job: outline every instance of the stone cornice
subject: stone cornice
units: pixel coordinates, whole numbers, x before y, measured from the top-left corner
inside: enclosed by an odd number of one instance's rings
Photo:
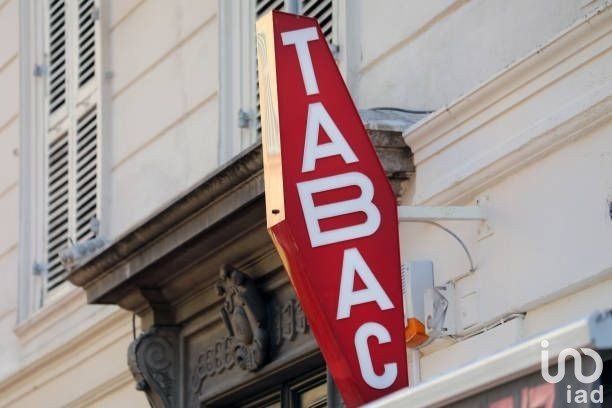
[[[411,127],[404,132],[404,139],[413,152],[417,175],[411,196],[412,205],[447,205],[469,199],[502,177],[576,138],[608,120],[612,114],[612,82],[603,73],[609,65],[609,51],[612,46],[612,7],[606,4],[525,57],[504,70],[480,86]]]
[[[599,40],[610,33],[612,25],[612,4],[607,3],[573,25],[542,46],[533,51],[464,95],[426,117],[404,132],[404,140],[415,154],[442,138],[449,139],[439,142],[443,144],[451,143],[462,136],[461,130],[467,131],[466,126],[484,112],[491,109],[534,81],[550,73],[550,70],[557,67],[563,70],[562,64],[569,58],[576,57],[587,46]],[[557,78],[568,71],[558,73]],[[521,100],[512,100],[514,105]],[[447,138],[451,132],[455,137]],[[431,150],[427,155],[436,154]]]
[[[71,271],[68,278],[75,285],[86,288],[88,303],[118,304],[127,309],[138,312],[157,304],[158,316],[167,323],[173,321],[173,316],[163,314],[164,305],[179,302],[194,287],[188,285],[190,271],[185,271],[198,261],[203,269],[217,271],[220,262],[235,263],[237,257],[243,258],[272,244],[265,230],[263,167],[261,144],[257,143],[244,151],[156,213]],[[371,138],[391,183],[398,195],[403,184],[413,173],[410,151],[401,138],[401,130],[424,115],[393,112],[370,111],[362,114]],[[198,284],[204,284],[215,277],[197,274]],[[217,254],[231,244],[234,249],[227,255]],[[167,285],[171,289],[156,293],[145,288],[165,288]]]
[[[230,191],[237,185],[241,184],[261,172],[263,163],[261,149],[261,144],[258,143],[240,154],[207,177],[193,188],[182,194],[162,209],[137,226],[118,238],[108,247],[98,254],[94,256],[78,268],[70,273],[69,280],[78,286],[85,286],[94,280],[104,271],[114,267],[161,236],[172,230],[209,204]]]

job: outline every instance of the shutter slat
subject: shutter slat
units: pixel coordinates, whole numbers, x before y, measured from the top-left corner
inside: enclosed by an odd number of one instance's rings
[[[65,45],[65,33],[63,25],[57,25],[50,30],[50,52],[54,52],[57,51]]]
[[[62,1],[51,1],[50,4],[50,15],[52,16],[60,10],[60,9],[63,5],[64,2]]]
[[[92,218],[97,217],[98,181],[98,175],[99,171],[97,162],[98,154],[99,139],[97,123],[97,115],[96,106],[79,118],[77,122],[76,155],[76,236],[77,241],[94,238],[93,233],[91,233],[89,224]]]
[[[49,247],[51,251],[59,244],[63,244],[67,241],[66,240],[65,234],[67,233],[67,228],[62,228],[64,229],[57,229],[57,232],[49,238]]]
[[[78,191],[86,189],[88,187],[86,187],[90,182],[95,181],[96,177],[95,166],[93,168],[89,168],[85,170],[85,174],[81,176],[77,177],[77,189]],[[77,194],[77,201],[78,199],[79,198]]]
[[[284,9],[284,0],[257,0],[256,3],[256,17],[259,17],[263,15],[272,10],[280,10]]]
[[[48,291],[50,291],[54,289],[64,282],[66,278],[66,273],[61,264],[58,267],[59,272],[57,272],[57,276],[54,272],[49,274],[48,285]]]
[[[65,240],[66,236],[65,235],[69,227],[65,224],[59,225],[58,226],[56,221],[55,225],[52,223],[49,224],[52,230],[49,236],[48,242],[51,244],[61,238]]]
[[[93,127],[95,127],[96,123],[95,121],[97,116],[93,115],[88,116],[90,117],[83,117],[79,123],[77,129],[78,134],[82,136],[83,134],[88,133],[90,132]],[[81,136],[78,141],[80,142],[82,138]]]
[[[69,207],[68,203],[69,187],[69,167],[68,134],[64,133],[49,145],[47,155],[48,159],[47,198],[47,229],[46,234],[47,238],[46,249],[48,269],[46,288],[47,293],[57,286],[65,279],[65,271],[59,259],[59,252],[67,246],[68,239]]]
[[[48,108],[50,114],[54,113],[64,105],[66,100],[66,75],[65,58],[66,36],[66,9],[64,0],[60,0],[50,2],[49,7],[49,31],[48,35],[49,69],[49,91],[48,98],[49,104]]]
[[[77,146],[77,150],[80,155],[84,157],[88,156],[92,149],[96,147],[96,142],[95,133],[91,135],[90,134],[88,139],[84,140],[80,146]],[[79,159],[79,162],[85,160],[83,159]]]
[[[50,83],[53,84],[63,79],[61,76],[62,73],[58,70],[54,70],[56,71],[53,71],[53,75],[50,75]],[[63,58],[62,61],[63,63]]]
[[[95,208],[89,208],[88,210],[81,214],[82,221],[77,227],[77,241],[81,241],[85,239],[91,239],[95,237],[90,229],[90,222],[96,215]]]
[[[51,173],[54,173],[58,166],[61,166],[63,162],[67,161],[67,155],[68,151],[67,146],[66,144],[62,149],[59,150],[54,152],[50,152],[49,158],[50,170]]]
[[[83,152],[83,156],[77,163],[77,172],[80,173],[92,171],[95,171],[95,161],[97,157],[97,146],[93,142],[89,149]]]
[[[48,290],[50,291],[60,285],[65,279],[65,273],[64,269],[59,261],[59,257],[57,263],[54,264],[52,268],[49,269],[48,278]]]
[[[88,83],[91,79],[95,77],[95,22],[93,15],[95,4],[94,0],[83,0],[79,5],[78,35],[79,39],[79,48],[78,75],[78,86],[81,87]]]
[[[65,272],[60,260],[58,256],[50,266],[48,273],[48,285],[49,289],[52,289],[63,281],[63,276]]]
[[[52,254],[54,254],[54,255],[58,253],[67,246],[68,242],[66,239],[65,234],[67,234],[67,230],[61,230],[62,234],[57,236],[49,243],[49,247],[48,251]]]
[[[65,197],[65,190],[68,186],[67,181],[61,180],[51,188],[49,190],[49,200],[51,204],[49,213],[56,209],[59,204],[63,205],[63,197]]]
[[[80,201],[81,206],[77,207],[77,216],[79,219],[81,215],[83,215],[85,208],[95,208],[96,200],[96,194],[98,193],[96,187],[96,183],[89,183],[83,190],[81,194]],[[87,220],[88,223],[91,220]]]
[[[57,81],[53,83],[50,89],[51,93],[51,96],[61,97],[63,100],[64,96],[61,93],[65,91],[65,82],[63,76],[66,74],[62,72],[60,75],[62,76],[61,81]]]
[[[89,223],[95,214],[96,205],[95,198],[96,198],[95,189],[93,191],[94,194],[89,194],[85,196],[91,200],[82,203],[83,206],[77,212],[78,218],[80,222],[77,226],[77,228],[81,227],[84,225],[88,226]]]
[[[96,142],[97,140],[96,135],[93,131],[92,134],[86,134],[79,142],[81,143],[77,147],[77,152],[81,157],[77,160],[80,162],[87,156],[91,150],[93,145],[95,147],[97,143]]]
[[[67,205],[68,201],[66,200],[61,203],[61,207],[56,208],[49,211],[48,216],[48,233],[49,237],[57,235],[57,231],[63,230],[67,225],[68,212]]]
[[[81,221],[77,226],[77,233],[80,233],[84,229],[89,232],[90,222],[96,215],[95,206],[95,200],[88,204],[88,206],[82,209],[79,214],[79,217]],[[93,198],[95,198],[95,194],[94,196]]]
[[[80,45],[79,50],[79,55],[81,59],[89,61],[89,60],[93,58],[93,55],[95,51],[94,46],[94,39],[93,34],[92,36],[88,38]]]
[[[302,14],[309,17],[316,18],[327,41],[331,43],[332,42],[333,26],[333,4],[332,0],[326,0],[316,1],[302,0],[300,6],[301,15]]]

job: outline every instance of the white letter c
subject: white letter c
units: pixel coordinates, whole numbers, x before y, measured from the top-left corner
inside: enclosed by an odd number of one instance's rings
[[[385,327],[378,323],[369,322],[362,325],[356,332],[354,341],[361,372],[364,381],[370,386],[376,389],[383,389],[387,388],[393,384],[397,377],[397,363],[384,363],[384,373],[380,376],[375,373],[368,344],[368,337],[375,336],[380,344],[390,343],[391,339],[390,335]]]

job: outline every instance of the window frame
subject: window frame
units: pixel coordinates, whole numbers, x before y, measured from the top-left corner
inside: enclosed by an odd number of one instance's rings
[[[329,401],[331,388],[335,385],[330,382],[331,378],[328,373],[325,366],[318,368],[281,381],[273,385],[268,389],[253,396],[246,401],[241,401],[245,408],[276,406],[280,408],[302,408],[300,401],[300,397],[309,391],[313,390],[320,386],[325,385],[325,406]]]
[[[98,217],[101,221],[99,235],[104,236],[108,233],[108,214],[109,201],[107,181],[109,169],[105,157],[108,157],[108,111],[110,91],[105,68],[107,35],[107,7],[103,7],[101,0],[94,0],[94,62],[95,76],[79,89],[78,84],[79,42],[78,19],[79,0],[66,0],[65,28],[66,32],[66,73],[66,100],[63,107],[50,114],[49,97],[48,13],[49,1],[37,2],[20,2],[20,171],[19,272],[17,318],[18,324],[28,319],[36,312],[78,290],[66,280],[47,293],[45,278],[45,266],[47,259],[48,157],[47,153],[50,141],[69,131],[69,178],[76,178],[76,126],[80,117],[95,105],[97,118],[96,199]],[[73,187],[69,189],[69,231],[75,231],[76,180],[68,180]],[[69,232],[70,237],[76,235]]]
[[[229,160],[241,151],[255,143],[259,138],[257,131],[257,91],[255,35],[255,0],[249,0],[236,2],[219,0],[219,90],[219,136],[218,155],[221,164]],[[349,65],[342,61],[347,57],[344,44],[347,43],[346,24],[347,0],[332,0],[332,21],[333,27],[332,42],[339,50],[336,57],[341,73],[346,77]],[[285,0],[285,11],[297,13],[300,0]],[[247,114],[248,126],[244,127],[239,126],[239,113]]]

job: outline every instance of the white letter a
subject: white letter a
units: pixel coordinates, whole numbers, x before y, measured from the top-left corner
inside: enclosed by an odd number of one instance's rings
[[[337,155],[341,156],[345,163],[353,163],[358,161],[357,157],[336,125],[325,108],[320,102],[309,104],[308,111],[302,168],[302,172],[314,171],[316,160]],[[318,142],[319,129],[321,126],[331,140],[330,142],[319,145]]]
[[[350,316],[352,306],[375,301],[381,310],[388,310],[394,307],[388,296],[377,280],[361,255],[357,248],[349,248],[344,251],[337,315],[337,319],[343,319]],[[366,287],[364,289],[353,291],[354,284],[355,272],[359,275]]]

